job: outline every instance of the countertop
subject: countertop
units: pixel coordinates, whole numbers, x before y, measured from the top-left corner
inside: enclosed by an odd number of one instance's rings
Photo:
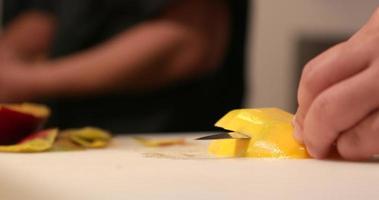
[[[215,158],[207,154],[207,141],[194,141],[193,139],[210,133],[195,133],[197,134],[157,135],[149,137],[187,137],[189,145],[180,146],[153,148],[144,147],[129,136],[116,136],[109,147],[105,149],[65,152],[52,152],[28,154],[0,153],[0,200],[9,200],[25,199],[32,200],[71,200],[80,199],[103,200],[147,199],[184,200],[215,199],[219,200],[234,199],[340,199],[379,199],[379,162],[366,162],[362,163],[341,161],[323,161],[310,159],[298,160],[274,159],[254,159],[248,158],[226,159]]]

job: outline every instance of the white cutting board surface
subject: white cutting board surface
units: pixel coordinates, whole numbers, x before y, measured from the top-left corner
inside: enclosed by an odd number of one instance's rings
[[[109,149],[72,152],[25,154],[0,153],[0,200],[72,200],[79,199],[104,200],[147,199],[184,200],[215,199],[219,200],[228,199],[329,199],[379,199],[379,162],[361,163],[335,161],[301,160],[227,159],[216,159],[208,156],[206,150],[206,142],[198,142],[190,140],[191,144],[183,147],[151,148],[145,148],[129,137],[117,137]],[[191,139],[201,135],[186,135]]]

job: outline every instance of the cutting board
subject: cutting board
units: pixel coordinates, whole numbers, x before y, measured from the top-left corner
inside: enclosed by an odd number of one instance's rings
[[[69,152],[26,154],[0,153],[0,200],[26,199],[31,200],[69,200],[81,199],[102,200],[149,199],[182,200],[215,199],[219,200],[228,199],[348,199],[379,199],[379,163],[375,162],[358,163],[339,161],[324,161],[308,159],[302,160],[267,159],[250,159],[246,158],[232,159],[218,159],[207,154],[207,142],[192,139],[209,133],[185,135],[189,142],[189,145],[159,148],[148,148],[144,147],[130,137],[124,136],[116,137],[110,147],[106,149]],[[158,137],[185,137],[179,134],[168,136],[162,135]]]

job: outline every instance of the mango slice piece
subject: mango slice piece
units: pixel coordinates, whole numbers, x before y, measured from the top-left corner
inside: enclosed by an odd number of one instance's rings
[[[304,146],[296,142],[292,135],[293,133],[293,128],[291,123],[293,116],[292,114],[276,108],[262,108],[260,109],[244,109],[234,110],[228,113],[216,123],[216,126],[232,131],[242,133],[251,137],[246,148],[241,144],[241,139],[234,139],[230,141],[216,140],[212,142],[209,147],[209,151],[217,156],[224,156],[226,155],[236,157],[243,155],[247,157],[255,157],[286,158],[305,158],[309,157]]]
[[[108,132],[104,130],[98,128],[92,127],[83,127],[85,128],[75,129],[69,129],[61,132],[62,135],[67,135],[70,140],[83,147],[88,148],[102,148],[108,145],[111,139],[111,134]]]
[[[250,139],[222,139],[218,140],[214,140],[209,146],[209,152],[210,152],[218,157],[242,157],[246,156],[246,152],[249,144],[250,143]]]
[[[134,139],[141,143],[143,145],[147,147],[163,147],[175,145],[182,145],[186,144],[186,143],[185,139],[180,138],[176,139],[177,138],[170,139],[172,138],[166,139],[168,138],[162,139],[150,139],[142,137],[134,137]]]
[[[85,147],[83,147],[75,142],[71,140],[70,135],[66,133],[64,131],[59,133],[50,151],[58,152],[61,151],[70,151],[85,150]]]
[[[52,146],[58,133],[58,129],[49,129],[47,130],[43,130],[31,135],[19,143],[14,145],[0,146],[0,151],[3,152],[40,152],[49,150]]]

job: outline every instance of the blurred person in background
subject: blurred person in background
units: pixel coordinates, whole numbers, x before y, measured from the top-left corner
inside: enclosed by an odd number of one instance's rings
[[[233,0],[39,0],[5,0],[3,4],[3,19],[5,27],[0,37],[0,102],[45,101],[54,109],[51,124],[64,128],[91,125],[119,132],[196,131],[212,129],[212,124],[227,111],[241,106],[244,89],[243,68],[247,1]],[[298,93],[299,106],[294,122],[296,139],[305,144],[312,157],[324,158],[336,149],[345,159],[367,159],[379,153],[379,61],[379,11],[378,9],[368,23],[348,40],[332,48],[311,61],[306,66],[302,76]]]
[[[198,131],[212,129],[212,124],[227,111],[241,106],[244,88],[243,71],[243,62],[244,42],[247,2],[243,1],[210,0],[50,0],[5,0],[3,4],[4,26],[0,39],[0,102],[44,101],[54,109],[50,124],[62,128],[88,125],[97,126],[116,132]]]

